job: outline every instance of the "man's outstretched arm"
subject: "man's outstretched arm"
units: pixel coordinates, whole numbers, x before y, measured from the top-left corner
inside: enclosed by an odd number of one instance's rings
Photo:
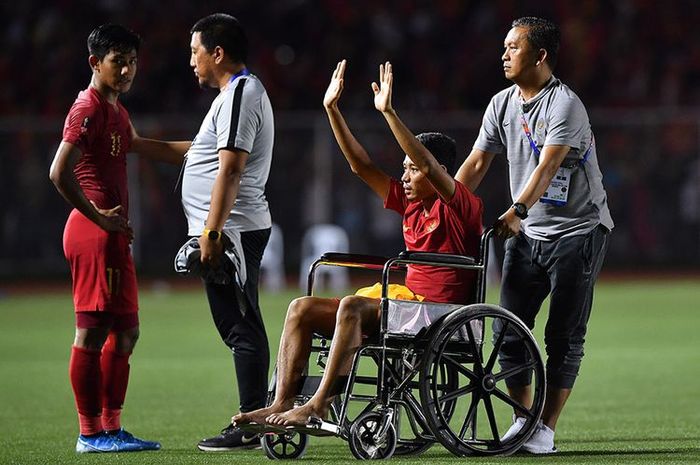
[[[131,125],[132,140],[131,145],[131,150],[139,155],[156,161],[160,161],[173,164],[182,164],[184,156],[191,146],[191,141],[166,141],[144,138],[138,135],[133,125]]]
[[[323,104],[336,140],[352,171],[357,175],[382,199],[386,199],[389,191],[390,177],[375,165],[364,148],[353,135],[338,107],[338,101],[342,92],[344,83],[344,74],[346,66],[346,60],[342,60],[337,66],[333,73],[331,81],[324,97]]]
[[[444,167],[440,165],[430,151],[419,141],[398,116],[392,105],[393,70],[390,62],[380,65],[380,84],[373,82],[372,87],[374,94],[375,108],[381,112],[385,118],[398,143],[411,160],[433,185],[443,199],[449,200],[453,197],[455,190],[454,180]]]

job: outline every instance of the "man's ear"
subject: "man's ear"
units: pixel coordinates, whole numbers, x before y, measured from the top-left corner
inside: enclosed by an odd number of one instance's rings
[[[91,54],[88,59],[89,64],[92,70],[99,71],[99,67],[100,59],[96,56]]]
[[[547,55],[547,51],[544,49],[540,49],[537,55],[537,57],[535,65],[537,66],[546,63]]]
[[[225,52],[223,48],[219,46],[214,47],[213,56],[215,63],[219,64],[224,60],[225,56]]]

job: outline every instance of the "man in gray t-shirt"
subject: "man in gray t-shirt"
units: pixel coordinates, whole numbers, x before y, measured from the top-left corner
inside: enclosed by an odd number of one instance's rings
[[[245,285],[242,293],[235,282],[230,284],[204,283],[213,319],[223,341],[232,350],[238,383],[240,411],[245,412],[263,407],[266,402],[269,358],[268,341],[258,302],[258,278],[261,258],[271,232],[271,218],[264,192],[271,164],[274,134],[273,112],[267,93],[260,80],[249,72],[246,66],[248,43],[242,28],[234,17],[223,14],[213,14],[198,21],[191,30],[191,64],[201,86],[219,90],[187,154],[182,183],[182,203],[187,218],[189,235],[199,238],[202,266],[217,267],[222,257],[224,245],[230,236],[235,244],[239,235],[245,262]],[[219,435],[199,441],[198,448],[205,451],[219,451],[250,447],[260,443],[258,439],[229,424]]]
[[[547,20],[527,17],[514,21],[504,43],[503,64],[505,76],[515,84],[496,94],[487,107],[479,134],[471,152],[458,172],[470,189],[475,190],[496,156],[507,156],[513,205],[497,220],[496,231],[507,238],[501,292],[501,305],[515,313],[532,329],[542,302],[548,295],[552,298],[545,333],[547,360],[547,389],[542,421],[531,438],[522,446],[525,451],[542,454],[555,452],[554,431],[557,420],[570,394],[580,366],[587,323],[592,305],[593,288],[607,249],[607,239],[613,225],[598,163],[595,142],[585,107],[574,92],[553,76],[559,45],[560,32],[557,26]],[[525,363],[520,343],[507,332],[498,359],[504,370]],[[530,405],[532,393],[529,379],[511,375],[506,381],[510,394],[524,405]],[[503,438],[517,435],[527,420],[515,409],[514,423]],[[494,328],[497,336],[503,328]]]

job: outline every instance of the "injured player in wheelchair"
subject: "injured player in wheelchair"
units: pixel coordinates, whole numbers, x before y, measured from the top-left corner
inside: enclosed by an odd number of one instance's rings
[[[374,106],[385,118],[395,138],[406,155],[403,161],[403,173],[400,179],[393,178],[377,167],[351,132],[338,107],[338,102],[344,86],[344,75],[347,63],[343,60],[337,64],[323,101],[334,136],[353,173],[360,177],[384,202],[385,207],[402,215],[403,235],[407,251],[450,253],[469,256],[477,256],[482,226],[482,202],[460,181],[460,174],[451,175],[456,156],[456,141],[440,133],[424,133],[415,137],[399,118],[392,105],[393,66],[388,62],[379,66],[379,84],[373,82]],[[278,352],[275,400],[267,407],[233,416],[232,421],[237,426],[253,423],[263,426],[304,426],[313,418],[326,418],[334,393],[335,379],[349,373],[353,357],[365,337],[378,334],[380,326],[380,295],[370,287],[340,299],[308,296],[297,298],[289,305]],[[474,276],[468,271],[452,268],[436,268],[423,265],[409,265],[404,286],[392,286],[392,298],[447,303],[471,303],[474,298]],[[327,364],[318,389],[308,402],[295,408],[293,403],[310,354],[314,332],[332,339]]]

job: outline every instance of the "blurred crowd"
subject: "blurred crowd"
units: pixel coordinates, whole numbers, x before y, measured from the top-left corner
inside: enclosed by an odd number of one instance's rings
[[[189,28],[200,17],[220,10],[237,16],[246,28],[251,44],[249,68],[263,79],[278,116],[277,149],[268,191],[274,217],[285,233],[290,262],[299,262],[297,245],[312,216],[303,212],[309,201],[298,187],[307,182],[323,116],[320,103],[332,69],[341,57],[349,60],[342,106],[354,122],[372,122],[359,134],[362,141],[378,151],[381,162],[399,164],[395,149],[372,110],[369,83],[376,78],[378,64],[388,59],[394,64],[396,105],[418,129],[444,129],[439,114],[465,114],[464,127],[452,133],[466,154],[478,130],[478,119],[492,95],[509,84],[503,77],[500,62],[503,39],[513,18],[531,14],[552,19],[562,28],[562,47],[556,74],[578,93],[590,111],[613,216],[618,226],[607,262],[614,267],[700,267],[700,36],[693,32],[700,19],[700,4],[694,0],[663,2],[648,0],[517,1],[297,0],[208,2],[137,0],[52,1],[27,0],[0,5],[3,52],[0,56],[0,193],[6,201],[0,209],[0,275],[62,271],[61,230],[68,209],[48,181],[48,166],[60,138],[62,120],[78,92],[90,82],[85,41],[92,27],[105,22],[122,23],[143,37],[136,83],[123,100],[144,136],[190,138],[215,94],[198,89],[189,64]],[[159,273],[168,270],[173,249],[184,235],[184,223],[173,186],[178,172],[135,160],[135,202],[140,203],[141,267]],[[384,220],[379,207],[358,209],[357,201],[366,195],[334,153],[331,221],[349,230],[354,250],[370,252],[373,246],[391,247],[402,242],[393,232],[393,220]],[[507,204],[507,181],[504,176],[483,187],[488,220]],[[177,237],[164,240],[163,236],[174,230]]]

